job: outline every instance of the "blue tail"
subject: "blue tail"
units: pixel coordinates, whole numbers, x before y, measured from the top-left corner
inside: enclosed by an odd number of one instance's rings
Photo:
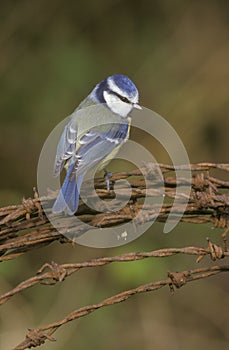
[[[68,215],[72,215],[77,211],[79,202],[80,189],[81,187],[84,174],[80,174],[79,176],[74,177],[74,179],[70,179],[72,167],[69,167],[68,171],[61,189],[52,208],[52,212],[55,214],[60,213],[64,211],[66,211]]]

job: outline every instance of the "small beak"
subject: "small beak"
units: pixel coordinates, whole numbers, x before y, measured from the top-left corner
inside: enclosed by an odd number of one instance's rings
[[[142,108],[139,104],[135,103],[133,104],[133,108],[135,108],[141,110],[142,110]]]

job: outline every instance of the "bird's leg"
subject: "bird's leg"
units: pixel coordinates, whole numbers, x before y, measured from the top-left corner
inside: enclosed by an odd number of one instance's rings
[[[106,183],[107,187],[107,191],[110,192],[110,179],[112,176],[112,172],[110,172],[105,169],[104,170],[104,176]]]

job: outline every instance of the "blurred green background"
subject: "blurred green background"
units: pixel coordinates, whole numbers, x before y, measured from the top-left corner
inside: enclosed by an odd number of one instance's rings
[[[140,90],[140,103],[162,115],[176,130],[183,141],[192,162],[208,161],[217,162],[228,162],[229,137],[228,99],[229,83],[228,69],[229,53],[228,1],[218,0],[201,1],[181,0],[133,1],[129,0],[67,1],[59,0],[43,1],[3,1],[0,6],[0,112],[0,165],[0,205],[15,204],[20,202],[23,196],[31,196],[33,187],[36,183],[36,166],[43,143],[55,125],[68,115],[100,80],[111,74],[120,73],[129,75]],[[43,349],[134,349],[204,349],[227,348],[229,339],[228,318],[229,301],[226,274],[204,281],[196,282],[181,289],[172,297],[167,289],[136,297],[123,304],[104,309],[63,328],[55,334],[58,342],[44,344]],[[114,265],[95,270],[81,271],[59,285],[52,287],[38,286],[15,297],[0,309],[0,349],[10,349],[22,339],[28,327],[34,328],[61,318],[74,309],[98,301],[122,290],[165,277],[168,270],[182,270],[196,267],[194,257],[177,257]],[[79,261],[97,256],[110,255],[136,250],[137,251],[188,245],[205,245],[205,237],[209,236],[216,240],[220,231],[212,230],[210,226],[181,224],[169,235],[162,234],[163,225],[155,224],[147,233],[134,242],[121,248],[102,250],[76,246],[55,244],[0,265],[1,281],[1,292],[7,291],[25,278],[30,277],[46,261],[54,260],[60,263]],[[144,139],[158,161],[167,161],[167,155],[155,141]],[[131,136],[140,142],[141,137],[135,132]]]

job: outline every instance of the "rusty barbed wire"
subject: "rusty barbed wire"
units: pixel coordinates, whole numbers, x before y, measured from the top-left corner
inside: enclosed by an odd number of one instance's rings
[[[158,222],[165,222],[171,210],[176,193],[176,187],[189,185],[185,179],[176,180],[174,170],[188,170],[191,166],[192,174],[191,184],[192,188],[188,205],[180,221],[196,223],[211,223],[215,226],[224,230],[222,246],[217,245],[207,239],[208,244],[206,248],[198,247],[168,248],[145,252],[136,252],[110,257],[104,257],[71,264],[57,264],[56,262],[46,263],[38,270],[36,275],[24,280],[11,290],[0,296],[0,305],[5,303],[15,295],[38,284],[52,285],[62,281],[81,269],[102,266],[116,262],[126,262],[155,257],[165,257],[178,254],[197,255],[197,263],[207,255],[213,260],[227,258],[229,254],[226,244],[226,236],[229,231],[229,182],[218,177],[219,171],[227,175],[229,171],[229,164],[199,163],[201,164],[183,165],[175,168],[171,165],[159,164],[163,175],[165,188],[161,189],[152,174],[153,165],[148,164],[144,167],[130,172],[113,174],[111,181],[123,179],[128,179],[132,185],[131,204],[116,212],[100,213],[93,212],[83,204],[80,205],[77,215],[85,222],[95,227],[113,226],[133,219],[133,217],[142,207],[140,199],[145,197],[145,181],[151,181],[151,186],[146,195],[155,196],[164,194],[167,199],[160,210],[158,205],[144,207],[144,214],[140,219],[139,224],[150,221],[156,217]],[[23,199],[21,204],[0,208],[0,261],[13,259],[33,249],[47,245],[54,241],[65,243],[70,241],[61,235],[48,221],[43,212],[36,190],[34,188],[34,198]],[[180,288],[188,282],[208,277],[222,272],[229,271],[229,264],[179,272],[169,272],[167,279],[150,283],[122,292],[104,300],[99,303],[86,306],[74,311],[59,321],[37,329],[29,329],[24,341],[13,349],[22,350],[44,344],[47,340],[54,341],[53,334],[61,326],[86,315],[102,307],[122,302],[134,295],[149,291],[153,291],[168,285],[172,294],[176,288]],[[115,197],[113,190],[108,194],[104,179],[97,179],[95,185],[97,194],[103,199],[110,199]],[[42,200],[47,202],[51,207],[56,194],[51,192]],[[174,215],[179,214],[182,208],[177,206]],[[217,178],[210,174],[217,169]],[[122,196],[128,195],[125,191],[123,187]],[[184,194],[180,190],[179,197],[183,198]],[[80,224],[77,230],[81,229]]]
[[[225,239],[222,247],[211,242],[211,240],[207,239],[208,244],[208,248],[195,247],[191,246],[182,248],[168,248],[145,252],[133,252],[111,257],[105,257],[97,258],[82,262],[77,263],[59,264],[55,262],[46,263],[37,271],[36,275],[18,284],[16,287],[0,296],[0,305],[6,303],[10,298],[26,289],[30,288],[38,284],[53,285],[64,280],[64,279],[83,268],[99,267],[116,262],[127,262],[141,260],[154,257],[166,257],[179,254],[197,255],[197,262],[200,262],[206,255],[210,256],[211,260],[222,259],[225,257],[229,257],[229,253]]]
[[[191,182],[192,188],[189,203],[182,217],[181,221],[185,222],[200,223],[212,223],[214,227],[218,227],[225,230],[225,236],[229,229],[229,182],[215,177],[209,174],[215,170],[220,171],[227,175],[229,171],[229,164],[199,163],[200,164],[183,165],[175,167],[171,165],[159,164],[161,170],[164,177],[164,187],[163,191],[155,179],[151,180],[152,188],[147,191],[147,195],[153,196],[164,195],[170,202],[164,202],[163,206],[159,209],[156,204],[153,206],[144,206],[144,212],[141,216],[139,224],[155,219],[160,222],[166,222],[172,206],[172,202],[176,194],[175,190],[177,186],[183,186],[187,185],[187,180],[177,180],[174,173],[175,170],[188,170],[190,167],[193,172]],[[0,262],[3,261],[13,259],[35,248],[39,248],[49,244],[54,241],[58,241],[63,244],[70,241],[59,233],[49,222],[43,212],[36,190],[34,188],[34,198],[23,199],[21,204],[0,208]],[[133,219],[133,213],[138,213],[142,206],[138,199],[145,198],[145,180],[142,175],[151,175],[153,165],[147,164],[143,168],[127,172],[113,174],[111,181],[126,179],[130,181],[132,188],[131,203],[126,205],[124,208],[116,212],[100,213],[93,212],[82,203],[78,209],[77,216],[92,227],[103,227],[114,226],[129,221]],[[103,199],[116,197],[114,191],[108,193],[104,179],[97,179],[95,185],[97,195]],[[41,199],[46,201],[51,207],[56,194],[51,191],[47,197]],[[74,227],[74,231],[80,233],[81,227]],[[176,207],[177,214],[181,213],[181,208]],[[123,196],[125,196],[125,189],[123,188]],[[185,194],[179,193],[181,198]]]
[[[145,284],[132,289],[130,289],[112,296],[98,303],[85,306],[75,310],[59,321],[47,325],[37,329],[29,329],[23,341],[12,350],[23,350],[34,347],[37,347],[43,344],[48,340],[51,341],[55,341],[53,334],[62,326],[81,317],[83,317],[103,307],[112,305],[123,302],[127,300],[134,295],[157,290],[166,286],[168,286],[172,294],[176,288],[180,288],[186,284],[193,281],[206,278],[220,273],[229,271],[229,265],[224,265],[222,266],[215,266],[178,272],[168,272],[168,278],[158,281]]]

